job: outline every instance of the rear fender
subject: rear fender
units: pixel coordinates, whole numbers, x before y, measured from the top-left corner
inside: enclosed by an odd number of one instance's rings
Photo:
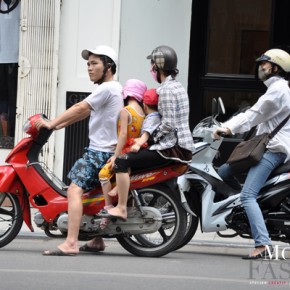
[[[178,176],[177,182],[179,191],[181,196],[181,200],[184,208],[186,211],[194,216],[200,216],[201,212],[201,198],[199,193],[192,185],[189,179],[188,180],[188,175],[183,175],[179,177]]]
[[[23,219],[26,224],[31,231],[34,231],[31,221],[30,206],[28,198],[25,192],[25,188],[24,188],[23,184],[16,173],[13,167],[9,165],[2,165],[4,166],[0,166],[0,192],[8,192],[17,196],[23,212]]]

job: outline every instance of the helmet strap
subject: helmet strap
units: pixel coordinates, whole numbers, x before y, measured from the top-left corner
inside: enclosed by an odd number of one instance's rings
[[[157,79],[158,83],[159,83],[163,82],[161,80],[161,75],[160,70],[156,64],[155,65],[153,69],[157,72]]]
[[[157,73],[157,79],[158,83],[161,83],[160,70],[158,70]]]
[[[103,83],[105,79],[108,69],[111,68],[112,64],[110,63],[108,63],[104,68],[102,76],[99,80],[94,83],[97,83],[99,85]]]

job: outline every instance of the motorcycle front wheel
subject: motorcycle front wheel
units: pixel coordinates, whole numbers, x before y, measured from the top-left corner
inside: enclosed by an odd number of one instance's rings
[[[21,207],[18,199],[14,194],[1,192],[0,195],[0,248],[10,243],[18,234],[22,226],[23,222]]]
[[[196,215],[197,216],[190,215],[192,214],[187,213],[187,224],[186,231],[184,236],[181,240],[179,244],[176,248],[175,250],[181,249],[183,247],[189,243],[192,239],[197,231],[199,220],[198,216],[200,216],[200,211],[199,207],[200,201],[198,198],[198,193],[193,189],[192,189],[186,194],[186,198],[189,205],[191,209]]]
[[[129,252],[137,256],[148,257],[158,257],[163,256],[174,250],[180,243],[186,232],[187,218],[186,213],[182,207],[179,196],[167,186],[163,185],[157,185],[153,187],[143,188],[138,190],[139,197],[143,206],[148,206],[156,208],[161,212],[162,218],[162,224],[158,231],[149,234],[145,234],[126,236],[117,236],[117,239],[121,246]],[[128,203],[132,202],[132,196],[128,198]]]

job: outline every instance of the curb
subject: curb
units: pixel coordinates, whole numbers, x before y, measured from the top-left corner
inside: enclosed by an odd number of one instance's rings
[[[24,232],[20,232],[17,236],[16,238],[21,238],[21,239],[25,238],[30,239],[53,239],[47,236],[47,235],[43,233],[27,232],[28,233]]]
[[[188,245],[199,246],[205,246],[218,247],[222,247],[239,248],[253,248],[253,245],[251,245],[247,243],[241,243],[235,242],[237,243],[223,242],[214,241],[202,240],[191,240],[188,244]]]

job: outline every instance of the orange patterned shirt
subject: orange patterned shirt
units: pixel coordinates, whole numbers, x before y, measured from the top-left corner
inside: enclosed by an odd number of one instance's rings
[[[131,106],[127,106],[124,108],[129,114],[129,122],[127,128],[127,139],[132,138],[136,138],[140,137],[142,125],[145,117],[145,114],[141,115],[137,113],[135,109]],[[118,133],[119,135],[120,127],[120,121],[119,119],[118,126]]]

